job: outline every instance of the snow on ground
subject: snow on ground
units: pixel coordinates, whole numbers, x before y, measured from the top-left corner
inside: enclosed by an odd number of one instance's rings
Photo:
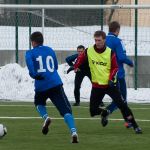
[[[21,101],[33,101],[34,95],[34,80],[30,78],[29,74],[28,76],[28,71],[26,67],[24,68],[17,64],[8,64],[8,65],[1,67],[0,72],[0,99],[2,100]],[[63,65],[59,65],[59,69],[58,71],[63,81],[66,94],[68,97],[70,101],[74,101],[74,96],[73,92],[74,88],[74,78],[75,74],[73,71],[68,74],[63,73],[67,70],[68,66],[65,64],[61,64]],[[128,90],[128,100],[129,102],[142,103],[150,103],[150,89],[148,88],[141,88],[137,90],[131,88],[129,89]],[[81,86],[81,101],[89,101],[90,94],[91,88],[91,84],[88,78],[85,78]],[[103,101],[110,101],[110,98],[107,96],[105,96],[105,100]]]

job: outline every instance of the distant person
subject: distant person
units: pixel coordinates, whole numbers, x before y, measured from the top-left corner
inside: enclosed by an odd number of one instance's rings
[[[44,120],[43,126],[42,129],[42,133],[46,135],[47,134],[49,130],[49,126],[51,123],[51,119],[48,114],[46,108],[46,102],[48,98],[50,98],[52,102],[56,107],[62,117],[64,117],[64,120],[70,130],[72,138],[72,143],[78,143],[78,137],[77,132],[72,114],[72,110],[70,104],[62,86],[63,84],[60,77],[57,72],[58,68],[57,58],[53,49],[47,46],[43,46],[43,41],[44,41],[42,33],[38,32],[33,32],[30,38],[33,47],[34,48],[26,52],[26,61],[29,72],[29,74],[34,80],[35,78],[35,92],[34,103],[36,107],[36,108],[40,115]]]
[[[127,90],[125,78],[125,73],[124,64],[126,64],[130,67],[133,67],[133,62],[128,58],[126,54],[126,50],[124,46],[123,42],[118,36],[120,32],[120,24],[116,21],[114,21],[109,24],[109,32],[107,36],[106,37],[106,45],[110,48],[111,48],[113,52],[115,52],[119,69],[117,75],[117,79],[119,83],[119,88],[122,96],[125,103],[127,103]],[[115,110],[117,109],[117,104],[116,106],[115,102],[112,102],[107,108],[110,112],[111,113]],[[125,125],[127,128],[132,127],[132,124],[125,120]]]
[[[74,102],[73,106],[80,106],[80,90],[82,82],[84,78],[84,77],[88,77],[91,82],[91,75],[87,59],[79,68],[75,75],[74,86],[74,90],[75,104]],[[80,54],[84,53],[85,49],[86,48],[82,45],[79,45],[77,48],[77,54],[72,55],[67,57],[66,60],[67,64],[71,67],[67,70],[67,75],[70,71],[74,70],[74,67],[73,67]],[[100,106],[104,106],[103,101],[100,105]]]
[[[106,36],[105,32],[101,31],[96,31],[94,34],[95,45],[91,46],[79,56],[77,61],[75,65],[74,66],[75,71],[77,71],[80,66],[84,63],[87,58],[89,60],[88,61],[90,69],[92,82],[92,87],[90,99],[90,113],[92,117],[96,116],[97,115],[101,115],[101,122],[104,127],[108,124],[108,120],[107,118],[109,114],[108,110],[107,109],[103,109],[99,107],[100,104],[106,93],[107,94],[108,94],[115,103],[120,110],[122,114],[123,117],[130,122],[131,122],[134,130],[136,134],[141,134],[142,132],[141,128],[139,128],[137,123],[134,118],[134,116],[128,105],[124,103],[121,94],[117,85],[117,81],[116,74],[117,76],[118,67],[115,54],[110,48],[106,46],[105,42],[106,38]]]
[[[85,76],[87,76],[91,81],[91,75],[89,69],[88,63],[86,61],[78,70],[75,75],[74,86],[74,90],[75,104],[74,102],[73,106],[80,106],[80,92],[81,84]],[[68,73],[73,70],[74,70],[73,65],[74,65],[76,60],[78,56],[79,55],[84,52],[85,48],[83,45],[79,45],[77,48],[77,54],[72,55],[67,57],[66,60],[67,64],[71,67],[67,70],[67,74]]]

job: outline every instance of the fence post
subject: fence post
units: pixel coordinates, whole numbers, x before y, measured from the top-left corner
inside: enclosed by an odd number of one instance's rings
[[[45,21],[44,16],[45,18],[45,9],[42,9],[42,33],[44,37],[44,33]]]
[[[30,11],[29,14],[29,49],[31,49],[31,43],[30,39],[31,31],[31,23],[32,17]],[[31,0],[29,0],[29,4],[31,4]]]
[[[138,9],[135,9],[135,54],[134,65],[135,63],[134,72],[134,86],[135,90],[137,90],[137,86],[138,84],[137,83],[138,79],[137,75],[138,77],[138,61],[137,54],[138,44],[137,46],[138,42],[137,44],[138,40]],[[135,0],[135,4],[137,5],[138,4],[138,0]]]
[[[103,32],[103,23],[104,13],[104,9],[100,9],[100,19],[101,29]],[[100,0],[100,4],[103,5],[104,4],[104,0]]]
[[[16,63],[18,63],[18,18],[19,20],[18,16],[18,12],[16,10],[15,15],[15,46],[16,50],[15,51],[15,55]],[[16,0],[16,4],[18,4],[18,0]]]

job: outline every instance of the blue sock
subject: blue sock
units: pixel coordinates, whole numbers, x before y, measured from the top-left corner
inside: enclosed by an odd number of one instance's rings
[[[76,132],[76,129],[73,116],[71,115],[73,114],[68,113],[64,115],[64,119],[71,132],[72,134],[72,132]]]
[[[45,106],[43,105],[37,105],[36,108],[42,118],[45,119],[48,117],[47,111]]]

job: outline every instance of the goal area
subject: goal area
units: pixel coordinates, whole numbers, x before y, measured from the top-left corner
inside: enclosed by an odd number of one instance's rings
[[[13,67],[11,63],[17,63],[24,68],[26,66],[25,62],[24,55],[27,50],[31,48],[31,44],[29,38],[32,32],[37,31],[41,31],[44,36],[44,44],[52,47],[55,51],[58,58],[59,65],[65,63],[65,58],[70,55],[76,53],[76,49],[78,45],[83,45],[87,47],[94,44],[93,36],[94,32],[98,30],[102,30],[108,33],[108,24],[112,21],[118,21],[121,25],[121,29],[119,37],[122,39],[125,46],[127,55],[133,60],[135,65],[133,69],[131,69],[125,66],[126,72],[126,76],[127,86],[135,89],[140,88],[150,88],[150,72],[149,68],[150,60],[150,47],[149,49],[150,41],[150,5],[32,5],[28,5],[0,4],[0,66],[7,66],[5,72],[0,76],[9,81],[8,76],[14,73],[14,75],[9,82],[17,80],[10,85],[7,85],[7,81],[4,81],[0,85],[1,89],[0,93],[5,93],[2,99],[10,99],[11,96],[7,98],[7,91],[11,91],[13,95],[13,90],[16,85],[18,85],[15,91],[16,95],[20,95],[20,98],[24,97],[23,90],[25,90],[24,85],[25,84],[26,90],[30,90],[27,95],[33,99],[33,93],[30,93],[31,88],[28,88],[28,82],[33,82],[28,77],[25,70],[21,70],[24,72],[25,76],[17,70],[15,70],[16,64]],[[65,79],[66,84],[72,84],[72,88],[70,92],[73,92],[73,80],[69,81],[70,77],[63,75]],[[62,72],[68,67],[64,65],[59,72]],[[89,91],[84,91],[85,95]],[[9,67],[7,64],[11,64]],[[26,82],[23,85],[22,82]],[[4,89],[4,84],[6,85]]]

